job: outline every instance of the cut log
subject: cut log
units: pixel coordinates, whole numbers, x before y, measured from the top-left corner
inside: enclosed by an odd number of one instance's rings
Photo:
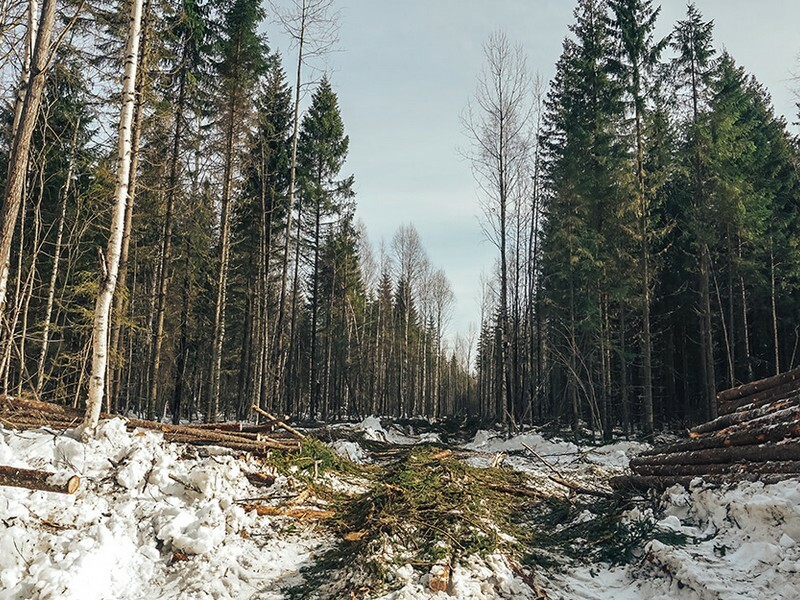
[[[208,430],[255,434],[260,433],[270,433],[275,431],[277,425],[273,423],[268,423],[260,425],[254,425],[236,422],[230,423],[216,423],[218,424],[207,423],[187,424],[183,427],[188,427],[193,429]]]
[[[789,440],[781,443],[744,446],[735,446],[694,450],[671,453],[661,453],[653,455],[635,457],[630,461],[631,469],[645,465],[705,464],[727,463],[741,461],[775,461],[800,460],[800,440]]]
[[[793,409],[796,414],[786,421],[777,420],[771,415],[736,425],[692,439],[676,443],[666,447],[654,449],[643,452],[641,456],[664,454],[719,447],[753,445],[769,442],[777,442],[787,439],[800,437],[800,408]]]
[[[251,484],[258,487],[271,487],[275,483],[276,479],[274,475],[267,473],[247,473],[246,477]]]
[[[227,423],[222,427],[201,427],[189,425],[171,425],[163,423],[132,418],[125,418],[127,429],[137,428],[161,432],[165,440],[196,445],[216,445],[238,450],[264,454],[270,449],[294,450],[299,447],[298,432],[288,432],[291,428],[283,423],[283,430],[277,429],[279,423],[257,426]],[[72,428],[83,421],[83,412],[64,406],[45,402],[5,396],[0,398],[0,423],[20,429],[28,429],[46,426],[62,429]],[[110,419],[114,416],[103,412],[99,418]]]
[[[252,406],[253,410],[266,417],[272,421],[278,426],[293,434],[299,439],[304,439],[305,435],[300,432],[274,416],[258,407],[257,405],[253,404]]]
[[[720,414],[729,414],[745,408],[753,408],[762,406],[772,402],[797,396],[799,385],[797,381],[765,390],[739,399],[718,403],[718,410]]]
[[[80,478],[74,475],[68,476],[50,472],[5,466],[0,466],[0,486],[20,487],[32,490],[71,494],[77,490],[80,484]]]
[[[759,392],[792,382],[800,381],[800,367],[791,371],[746,384],[717,393],[717,399],[719,403],[723,403],[753,395]]]
[[[789,474],[800,475],[800,461],[768,461],[766,462],[742,462],[722,464],[699,464],[649,465],[641,465],[633,468],[635,475],[652,476],[681,476],[685,475],[700,476],[712,475],[771,474]]]
[[[703,434],[719,431],[735,425],[767,416],[772,415],[790,415],[791,409],[800,406],[800,395],[795,397],[784,399],[769,403],[764,406],[739,411],[721,416],[716,419],[702,424],[695,427],[690,430],[690,437],[696,438]]]
[[[676,485],[680,485],[688,489],[691,482],[697,479],[702,479],[700,485],[720,486],[725,485],[733,485],[741,481],[759,481],[765,484],[773,484],[792,479],[797,479],[798,476],[782,474],[771,474],[763,475],[746,473],[733,475],[711,475],[700,478],[696,476],[642,476],[634,475],[612,477],[609,483],[616,490],[623,491],[646,491],[650,489],[663,490]]]

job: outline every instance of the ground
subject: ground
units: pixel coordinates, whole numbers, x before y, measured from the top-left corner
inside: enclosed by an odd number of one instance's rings
[[[479,431],[466,442],[446,433],[384,426],[374,417],[358,425],[338,426],[316,433],[329,444],[307,440],[300,453],[277,453],[263,461],[217,449],[166,443],[157,432],[128,432],[120,419],[103,422],[94,441],[80,442],[69,432],[0,430],[0,464],[80,474],[83,484],[73,496],[0,487],[0,599],[66,599],[379,598],[383,600],[524,598],[583,599],[789,600],[800,597],[800,485],[796,479],[768,486],[752,482],[722,489],[707,488],[699,479],[690,491],[676,487],[654,498],[608,498],[605,480],[626,470],[629,457],[645,447],[635,442],[579,446],[532,432],[506,439],[494,432]],[[249,472],[275,475],[272,486],[255,487],[246,476]],[[561,483],[565,482],[582,491],[576,494]]]

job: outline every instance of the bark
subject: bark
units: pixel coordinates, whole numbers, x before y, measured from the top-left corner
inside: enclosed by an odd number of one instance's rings
[[[317,413],[319,396],[318,367],[317,353],[318,331],[319,296],[319,260],[321,241],[321,199],[317,197],[315,211],[314,254],[313,261],[312,300],[310,361],[309,380],[310,404],[310,419],[314,421]],[[321,182],[317,181],[319,187]]]
[[[701,253],[700,279],[701,313],[701,345],[704,382],[704,402],[708,419],[714,419],[717,415],[717,404],[715,400],[716,384],[714,358],[710,290],[710,258],[708,249],[704,244]]]
[[[171,263],[171,252],[174,206],[178,188],[179,162],[183,124],[183,114],[185,105],[186,71],[184,66],[181,71],[178,98],[175,116],[175,126],[172,150],[170,160],[166,207],[164,221],[161,254],[160,259],[156,314],[151,367],[152,374],[149,395],[149,401],[154,406],[158,407],[158,377],[161,359],[161,353],[164,331],[164,325],[167,295],[169,280],[168,270]],[[186,50],[184,50],[182,64],[186,62]]]
[[[217,294],[215,306],[210,387],[206,417],[206,421],[216,421],[219,406],[222,361],[225,333],[225,318],[227,298],[227,284],[230,249],[230,206],[232,195],[234,160],[234,141],[237,115],[238,85],[234,85],[229,101],[225,149],[225,160],[222,195],[222,206],[220,220],[220,236],[218,253],[219,259],[219,267],[217,281]]]
[[[645,492],[651,489],[658,490],[664,490],[678,484],[688,489],[697,476],[635,476],[620,476],[611,478],[609,483],[615,490]],[[709,475],[703,476],[700,485],[713,486],[719,486],[727,484],[734,484],[740,481],[759,481],[765,484],[780,483],[792,476],[785,474],[758,474],[744,473],[746,474]]]
[[[644,465],[636,467],[635,474],[644,476],[677,476],[692,475],[696,476],[715,475],[729,475],[733,476],[767,474],[779,474],[777,473],[800,475],[800,461],[766,461],[762,462],[739,462],[724,464],[694,464],[686,465],[682,464],[670,465]]]
[[[742,461],[773,461],[800,460],[800,441],[794,439],[777,443],[713,448],[636,457],[631,460],[630,465],[633,470],[645,465],[670,465],[709,464],[726,463]]]
[[[177,354],[175,382],[173,397],[172,414],[172,420],[173,424],[179,424],[181,414],[183,395],[184,381],[188,356],[189,316],[191,288],[190,263],[187,253],[186,266],[182,298],[182,307],[180,327],[180,340]]]
[[[756,394],[720,404],[720,414],[730,414],[745,408],[753,408],[761,406],[777,400],[781,400],[796,395],[800,389],[798,382],[791,382],[786,384],[765,390]]]
[[[135,99],[135,86],[137,69],[142,9],[142,0],[133,0],[126,50],[126,59],[123,86],[123,104],[120,117],[118,136],[118,156],[114,204],[111,228],[100,291],[95,307],[92,368],[84,425],[87,430],[94,430],[98,423],[104,393],[107,362],[109,316],[118,274],[130,175],[131,157],[131,129]]]
[[[742,423],[774,413],[781,411],[788,408],[800,405],[800,394],[793,397],[780,400],[776,402],[768,404],[762,407],[739,411],[729,414],[725,414],[712,421],[696,426],[690,430],[690,437],[696,437],[699,435],[723,429],[735,424]]]
[[[676,443],[669,446],[644,452],[642,456],[658,453],[672,453],[728,446],[746,446],[779,441],[800,437],[800,409],[794,407],[789,414],[777,418],[772,415],[753,420],[743,424],[734,425],[722,430],[700,437]]]
[[[2,206],[0,210],[0,323],[3,320],[6,300],[12,239],[23,196],[23,188],[27,174],[31,140],[38,116],[44,88],[50,50],[50,45],[56,9],[56,0],[44,0],[42,7],[33,53],[30,79],[20,111],[19,125],[16,129],[9,155],[9,169]]]
[[[139,153],[143,107],[142,92],[147,71],[149,20],[152,4],[151,0],[145,0],[142,18],[142,37],[136,79],[137,96],[132,126],[131,157],[127,204],[126,204],[118,280],[114,298],[112,313],[115,317],[112,326],[110,345],[110,355],[114,361],[113,376],[111,394],[115,407],[118,407],[122,375],[122,362],[119,358],[119,350],[122,325],[122,316],[126,308],[127,298],[126,294],[130,244],[132,233],[133,217],[138,175]],[[129,378],[131,369],[127,369]]]
[[[32,490],[71,494],[77,490],[80,484],[80,477],[73,475],[65,479],[59,474],[38,470],[33,470],[7,466],[0,466],[0,486],[7,486],[20,487]]]
[[[770,294],[771,306],[772,326],[774,353],[774,366],[776,375],[780,375],[779,345],[778,332],[778,324],[776,304],[775,264],[772,239],[770,239]]]
[[[59,269],[67,204],[71,183],[74,173],[77,138],[80,127],[80,117],[75,125],[69,159],[67,174],[60,200],[59,215],[55,244],[53,254],[53,266],[48,287],[48,293],[43,324],[42,341],[37,371],[36,396],[40,394],[45,380],[44,369],[49,343],[49,337]]]
[[[287,219],[282,259],[281,286],[276,331],[275,355],[274,359],[275,373],[273,396],[277,406],[280,396],[279,392],[283,376],[285,360],[284,356],[285,352],[283,334],[283,327],[286,310],[286,299],[289,269],[289,260],[291,241],[291,232],[295,195],[297,152],[299,133],[299,115],[301,94],[302,68],[304,57],[306,28],[305,17],[305,0],[303,0],[303,14],[297,41],[298,47],[298,58],[295,87],[295,96],[293,114],[293,126],[289,189],[289,195],[287,207]],[[301,217],[298,213],[298,222]],[[296,243],[300,241],[298,236]]]
[[[800,388],[800,367],[790,371],[749,383],[727,390],[720,392],[717,396],[717,400],[721,403],[742,399],[748,396],[753,396],[758,393],[795,382],[796,387]]]

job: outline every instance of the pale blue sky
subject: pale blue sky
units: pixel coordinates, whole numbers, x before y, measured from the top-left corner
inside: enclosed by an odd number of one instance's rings
[[[491,271],[497,250],[483,238],[478,220],[480,214],[478,193],[469,166],[457,150],[467,144],[458,119],[472,92],[483,62],[482,45],[492,31],[500,29],[526,50],[530,69],[550,80],[576,3],[571,0],[340,0],[341,16],[340,49],[319,66],[329,71],[350,139],[350,155],[344,170],[355,175],[359,217],[365,222],[372,242],[376,247],[383,236],[388,243],[401,222],[415,223],[434,265],[445,269],[457,297],[450,332],[466,332],[479,318],[480,273]],[[727,50],[771,91],[777,112],[796,122],[792,73],[798,71],[800,4],[797,0],[696,0],[696,4],[706,19],[715,20],[715,46]],[[658,29],[664,36],[685,13],[686,1],[664,0]],[[276,26],[267,26],[271,47],[281,49],[291,74],[292,52]]]

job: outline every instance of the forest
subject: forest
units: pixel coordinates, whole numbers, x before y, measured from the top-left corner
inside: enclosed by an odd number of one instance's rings
[[[321,72],[325,55],[337,44],[337,10],[332,0],[295,0],[282,7],[251,0],[134,0],[128,5],[34,0],[3,3],[0,75],[3,99],[0,235],[0,383],[3,393],[154,419],[219,421],[252,419],[251,405],[301,421],[360,419],[368,415],[473,418],[510,424],[553,424],[610,437],[714,419],[716,391],[791,369],[798,364],[800,293],[799,142],[773,108],[768,91],[714,40],[714,24],[692,4],[665,39],[655,35],[660,9],[650,0],[579,0],[551,82],[529,71],[523,51],[498,31],[485,44],[485,67],[462,113],[464,138],[482,200],[482,226],[498,259],[484,291],[476,339],[447,333],[454,297],[446,273],[432,264],[414,224],[399,224],[393,239],[374,247],[357,217],[356,178],[346,167],[349,139],[338,101],[335,76]],[[270,48],[269,33],[277,27],[295,41],[291,61]]]

